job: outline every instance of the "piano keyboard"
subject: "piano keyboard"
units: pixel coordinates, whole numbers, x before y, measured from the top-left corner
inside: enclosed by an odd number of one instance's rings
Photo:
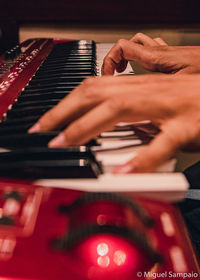
[[[122,123],[118,124],[113,131],[105,132],[82,147],[78,147],[74,148],[74,153],[68,153],[68,157],[64,160],[58,156],[55,161],[54,158],[56,151],[52,154],[46,144],[60,132],[56,131],[43,133],[27,134],[27,130],[48,110],[54,106],[64,97],[83,81],[86,77],[100,75],[100,71],[103,58],[112,46],[112,44],[96,44],[92,41],[71,41],[47,39],[30,39],[17,46],[0,56],[0,116],[1,120],[0,129],[0,143],[1,151],[5,153],[0,155],[0,159],[2,163],[5,159],[7,164],[0,164],[0,176],[18,177],[27,178],[66,178],[72,177],[78,178],[97,177],[102,173],[110,173],[116,166],[124,163],[136,155],[138,148],[149,143],[158,131],[158,129],[148,122],[136,123],[132,124]],[[159,169],[167,172],[173,170],[175,161],[173,160]],[[81,149],[89,149],[92,156],[77,158]],[[133,74],[133,70],[129,64],[124,74]],[[17,148],[23,155],[26,151],[26,157],[20,157],[18,153],[14,152]],[[35,148],[38,155],[37,160],[32,156]],[[49,152],[52,157],[47,157]],[[58,173],[58,165],[60,169]],[[60,155],[58,148],[58,155]]]
[[[130,125],[132,124],[119,124],[114,131],[102,133],[99,138],[94,140],[82,147],[65,148],[63,155],[59,149],[50,150],[46,144],[54,137],[58,135],[59,131],[31,134],[27,134],[27,130],[48,110],[57,104],[62,98],[68,94],[87,77],[99,75],[102,62],[100,61],[99,56],[104,57],[108,50],[113,45],[106,45],[96,44],[92,41],[58,41],[47,39],[34,39],[25,42],[2,55],[0,62],[0,115],[2,119],[0,126],[0,147],[7,150],[0,154],[0,176],[28,178],[54,178],[73,177],[77,178],[97,177],[101,174],[103,169],[100,162],[105,161],[108,167],[105,172],[110,171],[113,167],[113,156],[115,165],[127,160],[126,154],[131,155],[129,149],[135,147],[140,146],[149,142],[158,130],[150,124]],[[126,73],[133,73],[129,64]],[[121,154],[120,159],[116,161],[117,156],[116,151]],[[116,155],[111,156],[112,152]],[[125,154],[123,152],[127,150]]]

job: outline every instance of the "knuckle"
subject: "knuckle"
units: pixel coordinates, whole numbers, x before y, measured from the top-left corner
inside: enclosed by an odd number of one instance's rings
[[[87,87],[82,91],[82,93],[83,95],[85,100],[87,101],[92,99],[93,97],[94,99],[94,88],[91,86]]]
[[[183,141],[184,143],[184,138],[182,133],[174,133],[176,132],[172,129],[166,129],[163,131],[165,134],[166,142],[170,144],[171,148],[171,149],[175,149],[181,145],[182,143]]]
[[[159,62],[159,56],[157,52],[153,51],[154,52],[148,52],[147,54],[147,58],[150,64],[156,66]]]
[[[152,50],[152,48],[148,50],[145,54],[146,59],[150,64],[151,65],[155,66],[157,68],[160,64],[163,56],[163,52],[161,51],[156,47],[155,46]]]
[[[122,99],[116,96],[117,97],[112,97],[112,98],[108,100],[107,104],[109,109],[110,110],[114,112],[118,112],[119,113],[124,111],[125,109],[126,111],[126,107],[125,100]]]
[[[104,64],[103,65],[105,68],[106,63],[111,61],[110,60],[114,61],[113,60],[113,53],[109,52],[111,53],[108,53],[104,59]]]
[[[135,33],[137,34],[133,37],[139,39],[143,38],[144,34],[141,32],[137,32],[139,33]]]
[[[117,46],[118,44],[121,48],[124,44],[124,42],[125,44],[127,40],[122,38],[117,41]]]
[[[83,87],[81,93],[86,101],[89,100],[93,99],[95,95],[96,90],[98,87],[97,88],[98,78],[91,77],[86,79],[85,78],[83,85]]]
[[[82,85],[87,86],[85,87],[92,86],[95,82],[95,77],[89,77],[85,79],[84,79],[82,83]]]
[[[101,85],[99,85],[95,84],[95,86],[91,85],[84,88],[82,92],[82,95],[83,97],[81,102],[85,102],[87,104],[91,102],[94,102],[99,99],[99,96],[101,96],[101,91],[99,90],[101,87]]]
[[[104,58],[103,61],[102,69],[106,69],[104,68],[107,67],[110,63],[110,61],[113,61],[113,54],[112,49],[111,52],[110,50]]]
[[[143,36],[143,33],[141,32],[137,32],[139,33],[136,33],[135,37],[139,37]]]

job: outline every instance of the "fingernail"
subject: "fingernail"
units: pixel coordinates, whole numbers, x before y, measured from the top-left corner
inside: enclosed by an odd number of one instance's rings
[[[131,164],[127,164],[122,166],[117,167],[114,171],[114,173],[122,174],[126,174],[134,172],[134,168]]]
[[[48,147],[52,148],[57,147],[61,147],[66,146],[66,141],[65,137],[63,133],[60,134],[52,140],[49,142]]]
[[[41,130],[40,125],[39,123],[35,123],[28,131],[28,133],[35,133],[40,131]]]

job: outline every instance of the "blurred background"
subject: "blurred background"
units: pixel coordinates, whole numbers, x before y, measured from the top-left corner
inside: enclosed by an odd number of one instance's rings
[[[200,40],[199,35],[200,26],[199,5],[199,1],[189,0],[170,0],[166,1],[150,0],[122,0],[124,1],[108,0],[95,1],[87,0],[36,0],[32,1],[22,0],[0,0],[1,5],[0,14],[1,21],[14,22],[19,30],[19,40],[21,41],[31,37],[49,37],[82,39],[92,39],[101,42],[112,42],[122,38],[129,38],[135,33],[139,31],[145,32],[151,36],[161,36],[171,44],[199,44]]]

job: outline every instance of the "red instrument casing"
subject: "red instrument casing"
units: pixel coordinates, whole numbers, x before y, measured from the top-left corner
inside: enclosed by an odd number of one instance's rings
[[[157,279],[152,277],[156,275],[163,275],[163,279],[199,279],[198,272],[198,266],[182,219],[176,206],[150,200],[130,197],[128,203],[124,202],[125,197],[121,198],[118,194],[93,194],[65,189],[38,187],[26,182],[12,181],[0,181],[0,279],[18,280],[23,279],[29,280],[44,279],[52,280],[97,279]],[[127,228],[138,233],[137,238],[143,242],[139,245],[131,241],[128,235],[124,235],[114,230],[102,231],[94,230],[87,235],[84,227],[93,225],[99,227],[112,226],[123,229]],[[141,245],[145,243],[145,238],[154,252],[154,261],[147,252],[149,248],[145,245],[142,249]],[[145,222],[140,219],[144,214],[153,219],[153,223]],[[130,205],[130,199],[136,203],[135,214]],[[137,212],[137,203],[143,208],[142,213]],[[64,243],[71,234],[71,243]],[[194,274],[189,278],[189,273]],[[4,224],[7,217],[7,225]]]

